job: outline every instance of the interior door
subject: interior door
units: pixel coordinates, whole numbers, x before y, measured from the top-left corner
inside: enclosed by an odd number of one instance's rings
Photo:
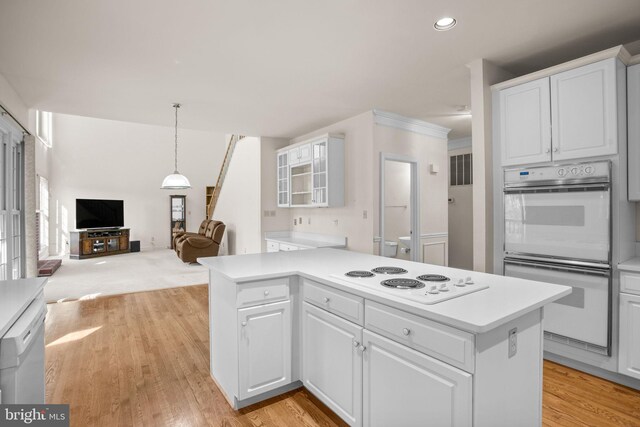
[[[402,426],[472,426],[472,375],[407,347],[365,330],[363,336],[365,350],[363,354],[364,361],[363,378],[363,425],[375,427]]]
[[[291,383],[291,316],[290,301],[286,301],[238,310],[239,358],[239,399],[245,399],[285,385]]]
[[[362,359],[359,348],[362,341],[362,332],[363,328],[314,306],[304,301],[303,306],[303,378],[304,386],[336,413],[351,426],[362,426]]]

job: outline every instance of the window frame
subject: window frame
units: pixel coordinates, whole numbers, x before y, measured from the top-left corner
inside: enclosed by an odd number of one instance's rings
[[[53,139],[52,135],[53,129],[53,117],[51,112],[36,110],[36,136],[46,147],[50,148],[52,147]],[[47,129],[45,135],[42,131],[43,121],[46,121],[45,125]]]

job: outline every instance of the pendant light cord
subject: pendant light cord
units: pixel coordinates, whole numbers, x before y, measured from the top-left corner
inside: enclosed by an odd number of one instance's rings
[[[175,168],[174,168],[176,175],[178,172],[178,167],[177,169],[178,159],[178,108],[180,108],[180,104],[175,103],[177,104],[174,104],[175,112],[175,153],[174,151],[175,157],[174,155],[175,163]]]

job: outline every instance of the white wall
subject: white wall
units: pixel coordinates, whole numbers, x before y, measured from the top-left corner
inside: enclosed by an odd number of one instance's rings
[[[261,227],[261,169],[260,138],[254,137],[246,137],[237,143],[234,153],[231,159],[225,180],[214,212],[213,219],[222,221],[226,224],[227,239],[229,254],[235,254],[258,253],[262,251]]]
[[[378,188],[378,181],[374,182],[372,166],[375,153],[373,142],[373,113],[370,111],[293,139],[291,143],[303,141],[322,134],[331,133],[343,134],[345,138],[345,206],[338,208],[290,208],[292,218],[302,218],[302,224],[285,228],[297,231],[308,232],[347,237],[347,246],[349,250],[367,253],[373,252],[373,217],[374,211],[373,196],[374,188]]]
[[[453,199],[453,203],[449,203],[448,207],[449,231],[449,266],[459,268],[473,270],[473,185],[461,185],[457,186],[448,186],[449,199]],[[471,153],[471,142],[470,138],[464,138],[468,140],[468,145],[463,148],[449,150],[448,155],[451,156]],[[449,141],[449,148],[450,148],[458,145],[454,143],[461,140]]]
[[[178,170],[190,179],[192,188],[188,190],[161,190],[160,186],[164,177],[174,170],[174,128],[147,125],[59,114],[53,114],[53,148],[40,153],[39,162],[48,162],[48,176],[50,187],[50,254],[68,253],[69,230],[75,229],[75,198],[124,199],[124,211],[125,226],[131,228],[131,240],[140,240],[142,249],[170,247],[169,194],[186,194],[187,218],[187,230],[196,232],[200,223],[205,217],[205,185],[214,185],[224,155],[225,141],[223,134],[190,130],[179,129]],[[47,170],[41,163],[36,170]]]
[[[270,138],[262,137],[260,145],[261,165],[260,163],[261,193],[261,232],[262,252],[266,251],[266,242],[263,237],[265,232],[288,230],[292,222],[292,218],[290,208],[277,208],[277,185],[276,181],[277,177],[277,161],[276,154],[277,150],[287,145],[289,141],[283,138]]]
[[[12,114],[19,123],[26,128],[33,134],[35,134],[35,126],[30,126],[29,115],[29,109],[3,75],[0,73],[0,103],[8,112]]]

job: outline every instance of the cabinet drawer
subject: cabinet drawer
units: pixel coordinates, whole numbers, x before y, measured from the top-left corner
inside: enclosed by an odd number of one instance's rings
[[[335,289],[304,279],[303,282],[303,290],[304,300],[310,303],[360,325],[364,324],[364,302],[363,298]]]
[[[282,251],[290,251],[299,250],[299,247],[292,245],[280,243],[279,246],[279,250]]]
[[[469,372],[474,373],[474,338],[472,334],[413,315],[375,302],[367,301],[365,308],[365,328],[380,334],[414,349]]]
[[[620,288],[621,292],[636,294],[640,294],[640,273],[620,272]]]
[[[283,278],[239,285],[237,296],[237,308],[245,307],[275,302],[288,299],[289,297],[289,278]]]
[[[267,240],[267,252],[277,252],[280,250],[280,246],[278,242],[271,241]]]

